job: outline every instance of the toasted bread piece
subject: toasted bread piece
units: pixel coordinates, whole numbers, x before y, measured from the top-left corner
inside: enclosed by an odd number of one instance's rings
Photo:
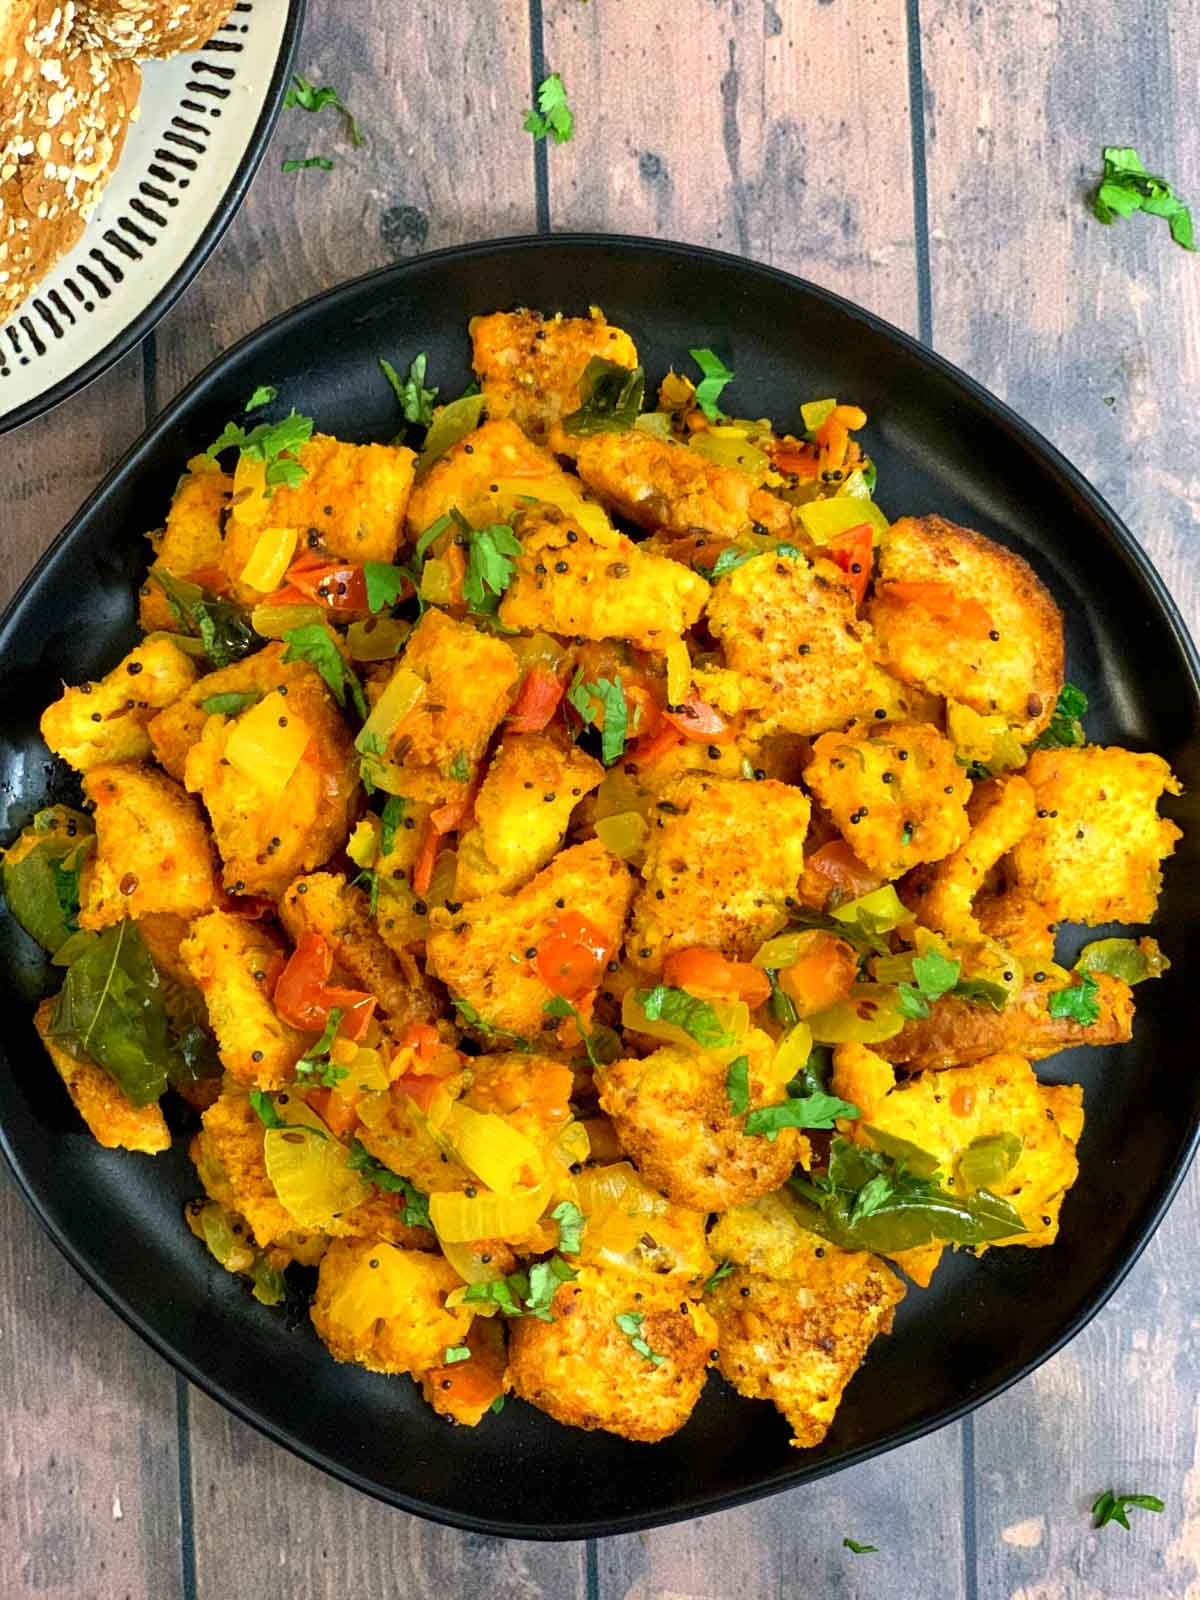
[[[545,317],[538,311],[521,310],[474,317],[468,325],[473,347],[473,366],[486,399],[490,418],[511,418],[537,443],[545,442],[560,419],[579,409],[581,402],[579,382],[589,361],[597,356],[631,369],[637,364],[637,350],[628,334],[606,322],[599,310],[589,318]]]

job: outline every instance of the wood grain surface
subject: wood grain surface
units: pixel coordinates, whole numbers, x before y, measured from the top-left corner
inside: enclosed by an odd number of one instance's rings
[[[706,242],[780,265],[834,288],[922,336],[1024,412],[1088,474],[1149,548],[1195,631],[1200,619],[1200,458],[1192,437],[1200,380],[1200,268],[1149,218],[1102,229],[1082,202],[1104,142],[1131,142],[1186,195],[1200,196],[1200,150],[1194,137],[1200,0],[1125,9],[1108,0],[1077,8],[1052,0],[554,0],[495,0],[489,5],[313,0],[297,66],[317,82],[335,82],[370,136],[352,151],[332,115],[286,114],[240,214],[207,267],[143,349],[51,414],[0,441],[0,585],[6,595],[152,414],[229,343],[310,293],[401,256],[464,240],[541,229],[595,228]],[[305,1466],[184,1385],[85,1289],[6,1188],[0,1249],[0,1464],[0,1595],[6,1600],[376,1599],[454,1594],[465,1600],[772,1600],[801,1594],[823,1600],[1200,1600],[1200,1318],[1195,1263],[1200,1181],[1194,1173],[1153,1242],[1106,1310],[1059,1356],[966,1423],[812,1487],[677,1528],[589,1544],[542,1546],[462,1535],[383,1508]],[[561,71],[578,121],[572,144],[536,148],[520,127],[536,78]],[[1166,1512],[1093,1533],[1086,1508],[1101,1487],[1161,1493]],[[280,173],[283,156],[332,153],[335,172]],[[880,1546],[878,1555],[851,1556],[842,1536]]]

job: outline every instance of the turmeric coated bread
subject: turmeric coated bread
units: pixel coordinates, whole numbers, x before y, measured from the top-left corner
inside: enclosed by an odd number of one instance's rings
[[[312,1329],[333,1357],[413,1388],[449,1425],[492,1428],[506,1401],[535,1406],[560,1424],[650,1445],[687,1428],[709,1380],[774,1406],[797,1449],[817,1448],[906,1291],[926,1287],[950,1249],[967,1272],[997,1272],[995,1252],[1066,1246],[1076,1174],[1088,1164],[1083,1090],[1062,1051],[1131,1039],[1139,985],[1169,971],[1149,925],[1179,830],[1166,814],[1180,786],[1161,756],[1087,742],[1084,695],[1064,680],[1062,616],[1024,554],[932,514],[890,520],[877,504],[863,411],[832,399],[808,401],[799,433],[723,416],[675,371],[649,399],[634,340],[595,309],[583,317],[504,309],[471,321],[474,389],[391,442],[344,442],[265,402],[255,445],[195,439],[169,504],[157,505],[138,611],[142,632],[42,711],[43,739],[81,804],[45,803],[3,852],[4,897],[62,988],[34,1017],[64,1113],[106,1148],[153,1158],[181,1127],[196,1171],[186,1244],[241,1281],[280,1340],[306,1294]],[[178,42],[219,14],[138,0],[92,0],[82,11],[114,60]]]

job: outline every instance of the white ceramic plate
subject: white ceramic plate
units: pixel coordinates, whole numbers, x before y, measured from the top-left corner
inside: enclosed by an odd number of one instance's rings
[[[145,336],[188,284],[230,222],[265,149],[287,87],[305,0],[239,0],[226,23],[206,46],[166,61],[145,62],[138,118],[131,124],[120,161],[83,235],[0,330],[0,433],[36,416],[92,380]]]

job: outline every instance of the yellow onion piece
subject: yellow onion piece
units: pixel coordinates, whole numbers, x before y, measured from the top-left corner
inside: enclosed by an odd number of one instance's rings
[[[374,814],[369,813],[357,823],[346,845],[346,853],[359,868],[369,868],[373,866],[378,854],[379,820]]]
[[[815,432],[828,418],[838,403],[836,398],[826,398],[805,403],[801,407],[801,413],[806,431]]]
[[[977,761],[994,773],[1021,768],[1026,764],[1026,753],[1002,714],[982,715],[966,705],[948,700],[946,711],[947,734],[955,746],[956,755],[965,761]]]
[[[523,669],[541,666],[557,672],[567,654],[560,643],[544,632],[539,631],[529,635],[515,635],[505,636],[505,641],[516,656]]]
[[[514,510],[530,502],[552,504],[567,513],[587,534],[602,536],[609,532],[611,525],[605,512],[598,504],[583,499],[566,484],[551,478],[498,478],[496,482],[496,494],[491,497],[512,503]]]
[[[282,639],[287,632],[300,627],[323,623],[329,614],[320,606],[315,604],[294,604],[290,605],[258,605],[251,612],[250,622],[253,629],[261,638]]]
[[[241,582],[263,593],[269,593],[280,586],[294,555],[300,531],[295,528],[268,527],[260,533],[249,558],[241,573]]]
[[[393,672],[354,742],[360,753],[369,752],[378,739],[386,746],[391,742],[400,724],[425,697],[427,684],[409,668],[398,666]]]
[[[779,1039],[768,1074],[776,1083],[785,1084],[790,1081],[803,1069],[811,1053],[813,1042],[812,1029],[806,1021],[800,1021]]]
[[[363,1203],[371,1194],[371,1186],[347,1166],[348,1150],[331,1136],[322,1137],[314,1128],[294,1125],[283,1128],[267,1128],[264,1138],[264,1158],[268,1176],[282,1205],[303,1229],[325,1230],[335,1217]]]
[[[445,1124],[445,1131],[462,1166],[499,1195],[517,1193],[532,1183],[538,1183],[545,1175],[544,1157],[532,1140],[495,1113],[482,1113],[460,1103],[454,1103]],[[474,1237],[487,1237],[487,1230],[483,1230]]]
[[[347,630],[347,648],[352,659],[360,661],[373,661],[388,660],[399,654],[411,630],[411,623],[402,619],[389,616],[380,616],[352,623]]]
[[[449,563],[441,557],[429,557],[425,562],[422,572],[420,590],[421,597],[426,603],[446,606],[450,604],[452,595],[452,573]]]
[[[440,1240],[446,1243],[465,1243],[483,1238],[514,1240],[524,1237],[537,1223],[550,1197],[550,1185],[544,1181],[530,1189],[510,1194],[478,1192],[473,1196],[457,1191],[435,1193],[429,1197],[430,1218]]]
[[[377,1320],[398,1316],[420,1292],[418,1269],[395,1247],[382,1241],[374,1244],[364,1253],[330,1302],[328,1314],[331,1321],[357,1338]]]
[[[643,854],[648,832],[648,825],[645,818],[638,812],[625,812],[598,818],[595,824],[596,836],[610,853],[622,860],[635,861]]]
[[[563,1126],[554,1139],[552,1147],[552,1154],[563,1166],[582,1165],[590,1158],[590,1139],[586,1128],[582,1122],[572,1119]]]
[[[442,1249],[444,1256],[465,1284],[480,1282],[498,1281],[504,1274],[495,1258],[492,1240],[475,1240],[466,1242],[442,1242]]]
[[[814,1042],[824,1044],[852,1042],[868,1045],[894,1037],[903,1027],[904,1019],[898,1008],[896,990],[886,985],[856,984],[847,998],[807,1019]]]
[[[865,523],[871,527],[874,542],[878,542],[881,536],[889,531],[890,525],[885,517],[872,502],[853,497],[835,497],[811,501],[798,507],[798,513],[804,529],[816,544],[824,545],[852,529]]]
[[[768,456],[750,441],[742,429],[729,426],[711,425],[691,436],[689,442],[690,448],[695,453],[717,464],[736,469],[757,479],[769,469]]]
[[[270,506],[270,501],[266,494],[266,463],[241,454],[235,468],[231,504],[231,514],[234,521],[246,526],[258,526],[264,521]]]
[[[686,643],[681,639],[672,642],[667,648],[665,655],[667,671],[667,702],[671,705],[680,705],[686,700],[692,683],[692,663]]]
[[[225,745],[225,759],[264,794],[273,797],[281,795],[295,771],[311,738],[310,728],[291,708],[291,703],[275,690],[240,715]]]

